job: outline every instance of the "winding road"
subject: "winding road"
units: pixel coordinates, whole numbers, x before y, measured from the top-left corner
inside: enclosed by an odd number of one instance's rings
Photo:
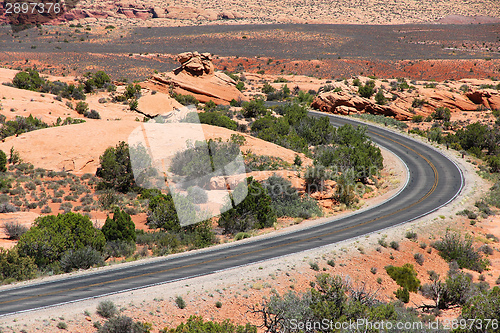
[[[326,223],[300,230],[279,235],[241,243],[235,242],[232,246],[216,247],[183,255],[125,267],[118,267],[87,274],[70,276],[45,282],[33,283],[0,291],[0,316],[29,311],[37,309],[146,287],[178,280],[212,273],[319,247],[377,231],[416,219],[432,212],[454,199],[460,192],[464,183],[463,175],[458,166],[437,151],[413,139],[373,125],[368,125],[368,133],[374,142],[388,149],[398,156],[406,165],[409,171],[409,179],[406,187],[391,199],[377,206],[343,218],[334,218]],[[334,125],[339,126],[347,123],[358,124],[354,119],[328,115]],[[313,111],[312,115],[324,115]]]

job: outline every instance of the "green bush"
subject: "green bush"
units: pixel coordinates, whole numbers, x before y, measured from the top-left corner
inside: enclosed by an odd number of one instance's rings
[[[91,267],[97,266],[101,266],[104,264],[104,260],[100,252],[88,246],[82,248],[74,250],[71,249],[63,254],[60,260],[60,265],[62,270],[66,272],[70,272],[74,269],[87,269]]]
[[[235,235],[234,240],[236,241],[241,240],[246,238],[250,238],[252,236],[248,233],[244,232],[239,232]]]
[[[272,201],[267,192],[260,184],[251,177],[247,178],[247,185],[240,183],[236,188],[231,195],[231,202],[226,204],[233,207],[222,213],[218,222],[219,226],[223,228],[225,234],[248,231],[253,228],[263,228],[272,226],[277,222],[277,218],[272,206]]]
[[[175,328],[169,329],[163,329],[160,333],[189,333],[193,332],[200,333],[257,333],[257,327],[249,324],[247,324],[244,326],[237,326],[233,324],[228,320],[226,320],[220,323],[209,321],[205,322],[201,316],[191,316],[186,323],[182,323]]]
[[[395,295],[397,299],[398,299],[404,303],[409,303],[410,295],[408,289],[404,288],[399,288],[398,290],[394,292]]]
[[[83,115],[88,112],[88,104],[82,101],[81,101],[76,104],[75,111],[79,114]]]
[[[115,208],[112,219],[108,216],[101,230],[105,237],[107,241],[124,241],[135,242],[136,238],[135,225],[131,219],[130,215],[126,213],[118,208]]]
[[[385,105],[387,102],[387,100],[384,94],[382,89],[379,89],[376,95],[375,96],[376,103],[380,105]]]
[[[40,77],[38,71],[29,68],[16,74],[13,80],[13,84],[16,88],[35,91],[39,90],[44,82],[44,80]]]
[[[150,199],[149,204],[149,208],[147,216],[147,220],[146,224],[151,228],[162,228],[166,230],[171,230],[176,231],[180,229],[180,223],[177,214],[172,196],[169,194],[160,194]]]
[[[255,99],[248,102],[244,102],[243,105],[242,109],[242,113],[245,118],[255,118],[261,115],[265,115],[267,113],[267,109],[264,105],[264,101],[260,99]]]
[[[7,156],[4,152],[0,150],[0,172],[6,172],[7,170],[6,163],[7,165]]]
[[[96,175],[102,179],[101,183],[99,185],[100,188],[113,188],[118,191],[123,193],[127,193],[135,188],[135,181],[130,160],[129,145],[122,141],[115,147],[108,148],[100,157],[100,165],[97,170]]]
[[[183,180],[187,182],[196,181],[197,185],[203,186],[207,185],[213,172],[220,169],[234,161],[240,153],[239,145],[228,142],[219,142],[210,140],[207,142],[199,142],[192,148],[177,152],[174,156],[171,163],[171,171],[177,175],[186,177]]]
[[[359,95],[366,98],[370,98],[374,93],[375,92],[374,88],[375,86],[375,82],[371,80],[364,85],[360,85],[358,88],[358,91]]]
[[[199,103],[199,101],[192,95],[186,95],[178,94],[174,93],[172,97],[178,102],[183,105],[187,106],[188,105],[193,105],[197,106]]]
[[[438,241],[431,245],[438,250],[441,257],[449,262],[456,261],[460,268],[465,268],[480,272],[484,271],[489,264],[488,260],[482,258],[481,254],[474,249],[471,235],[466,235],[464,239],[457,233],[448,232]]]
[[[8,250],[0,247],[0,282],[7,279],[13,279],[19,281],[35,278],[37,272],[37,268],[32,257],[20,256],[16,248],[10,249]]]
[[[198,114],[199,119],[200,123],[227,128],[232,130],[236,130],[237,128],[237,123],[226,116],[218,113],[216,112],[204,112]]]
[[[151,328],[151,324],[147,323],[135,322],[130,318],[126,316],[115,316],[108,319],[103,325],[99,327],[97,333],[149,333]]]
[[[420,288],[420,281],[417,277],[417,273],[412,265],[407,263],[400,267],[392,266],[392,265],[385,267],[387,274],[400,286],[407,289],[408,291],[415,292]]]
[[[101,301],[98,305],[96,309],[97,314],[105,318],[110,318],[114,316],[118,313],[118,310],[113,302],[108,300],[109,301]]]
[[[65,214],[60,214],[56,216],[50,215],[37,218],[32,226],[20,239],[17,245],[20,255],[33,257],[37,265],[41,267],[60,260],[64,253],[70,250],[77,250],[88,246],[100,252],[103,251],[105,244],[105,238],[100,230],[95,229],[89,217],[70,212]]]
[[[106,244],[104,251],[105,257],[124,257],[126,258],[130,256],[135,252],[136,248],[136,244],[129,241],[116,240],[118,241],[108,241]]]
[[[266,180],[263,184],[263,186],[266,190],[272,201],[272,205],[278,217],[286,216],[293,217],[309,218],[313,216],[321,216],[322,212],[317,203],[317,201],[306,195],[301,197],[296,189],[292,187],[292,185],[290,181],[279,176],[273,175]]]
[[[42,120],[35,118],[31,114],[26,118],[21,116],[17,116],[14,120],[7,121],[0,129],[0,140],[10,136],[17,135],[28,132],[44,128],[48,128],[50,126],[42,121]]]
[[[177,296],[176,300],[175,301],[176,305],[181,309],[184,309],[186,307],[186,303],[181,296]]]

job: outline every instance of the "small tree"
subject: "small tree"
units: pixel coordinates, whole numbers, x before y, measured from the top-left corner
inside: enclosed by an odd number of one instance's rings
[[[7,165],[7,156],[4,152],[0,150],[0,172],[6,172],[7,170],[6,163]]]
[[[113,188],[119,192],[126,193],[135,187],[135,182],[131,164],[128,144],[122,141],[115,147],[108,148],[100,158],[100,167],[96,170],[96,175],[103,179],[99,186],[102,188]]]
[[[379,89],[376,95],[375,96],[376,103],[380,105],[385,105],[387,102],[387,100],[382,90],[383,89]]]
[[[224,228],[224,234],[246,231],[253,228],[262,228],[272,226],[277,220],[276,214],[272,207],[272,201],[266,190],[256,181],[250,176],[247,180],[247,192],[245,197],[245,183],[240,183],[233,192],[231,196],[231,202],[232,208],[222,213],[218,223],[220,227]],[[244,198],[239,204],[235,204],[235,200]]]
[[[102,228],[102,231],[107,241],[114,241],[121,240],[126,241],[135,242],[136,238],[135,225],[131,219],[130,215],[125,212],[121,210],[117,207],[114,211],[112,220],[108,215],[105,223]]]

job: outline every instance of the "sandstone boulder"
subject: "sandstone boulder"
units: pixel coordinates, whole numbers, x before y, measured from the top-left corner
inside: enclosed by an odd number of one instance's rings
[[[212,61],[212,55],[209,53],[200,53],[196,52],[185,52],[178,55],[177,58],[181,66],[172,72],[154,75],[149,82],[157,86],[162,86],[169,89],[173,89],[176,93],[185,95],[189,94],[192,95],[200,101],[204,103],[211,100],[218,104],[228,104],[232,99],[239,100],[245,100],[245,98],[236,87],[236,82],[223,73],[215,72],[215,68]]]

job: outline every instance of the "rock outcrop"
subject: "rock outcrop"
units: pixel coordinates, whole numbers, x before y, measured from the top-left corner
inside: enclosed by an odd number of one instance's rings
[[[157,90],[162,87],[168,92],[171,88],[176,94],[192,95],[199,101],[204,103],[211,100],[217,104],[228,104],[232,99],[239,100],[244,100],[246,99],[240,91],[236,87],[236,82],[224,73],[216,72],[212,61],[212,57],[210,53],[185,52],[178,55],[177,58],[181,66],[172,72],[159,74],[155,75],[149,79],[148,83],[155,85]]]
[[[350,93],[342,92],[328,92],[320,94],[315,98],[311,106],[324,112],[346,115],[353,113],[364,113],[379,114],[395,118],[399,120],[409,120],[413,115],[409,112],[395,106],[379,105],[369,99],[349,94]]]
[[[363,98],[352,92],[328,92],[319,94],[312,103],[312,107],[325,112],[346,115],[353,113],[367,113],[376,114],[393,117],[399,120],[409,120],[415,115],[429,116],[439,107],[444,107],[449,108],[451,112],[470,111],[475,111],[482,108],[487,109],[500,109],[500,92],[492,89],[478,90],[474,90],[464,93],[458,90],[442,89],[424,89],[419,89],[415,92],[407,91],[393,93],[395,98],[384,105],[377,104],[374,99]],[[416,107],[414,103],[418,100],[422,101]]]

